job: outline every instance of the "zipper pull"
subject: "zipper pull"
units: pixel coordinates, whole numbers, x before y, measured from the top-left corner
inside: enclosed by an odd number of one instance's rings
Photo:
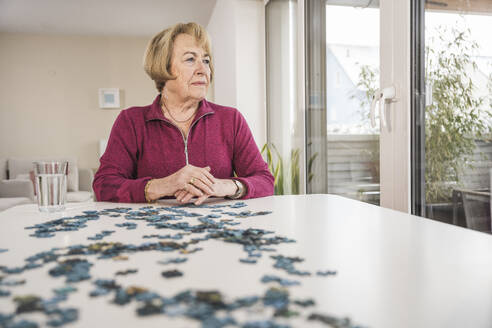
[[[188,153],[187,138],[184,141],[185,145],[184,149],[185,155],[186,165],[190,164],[189,163],[188,157]]]

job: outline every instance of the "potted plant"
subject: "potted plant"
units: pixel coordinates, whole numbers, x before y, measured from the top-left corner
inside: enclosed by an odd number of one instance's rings
[[[269,168],[273,175],[275,180],[274,185],[274,195],[295,194],[300,194],[300,150],[297,148],[291,150],[290,157],[290,161],[286,168],[283,159],[279,152],[273,143],[266,143],[261,150],[261,154],[264,156]],[[317,156],[317,152],[308,160],[308,170],[307,174],[309,183],[313,179],[312,166]]]
[[[432,44],[439,46],[431,48],[426,46],[426,82],[432,89],[432,102],[425,107],[425,150],[426,154],[425,171],[426,194],[427,210],[439,219],[436,209],[442,210],[441,219],[450,218],[452,189],[462,185],[460,180],[466,168],[473,168],[472,156],[476,147],[476,140],[484,140],[489,131],[488,120],[491,116],[490,111],[486,109],[487,102],[485,97],[477,95],[477,88],[472,77],[477,72],[477,65],[472,56],[478,47],[477,43],[470,39],[470,31],[466,29],[461,30],[455,26],[448,28],[440,26],[438,30],[438,40],[432,40]],[[489,89],[492,93],[492,84],[488,83]]]

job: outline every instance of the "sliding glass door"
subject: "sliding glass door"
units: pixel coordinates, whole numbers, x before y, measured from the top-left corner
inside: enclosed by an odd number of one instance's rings
[[[371,102],[379,85],[379,25],[379,10],[377,2],[370,6],[362,6],[352,1],[307,1],[307,81],[306,143],[307,157],[307,191],[311,193],[327,193],[340,195],[379,205],[380,201],[379,132],[379,124],[372,125],[370,117]]]
[[[276,176],[276,193],[331,193],[407,212],[410,206],[410,1],[324,0],[269,0],[266,5],[267,61],[267,98],[269,147],[264,148],[264,154]]]
[[[414,150],[421,152],[415,156],[420,159],[420,176],[415,175],[414,188],[420,196],[415,198],[415,210],[430,218],[482,231],[491,232],[490,205],[490,170],[492,166],[492,40],[490,36],[492,29],[492,1],[439,0],[426,2],[425,9],[416,12],[416,22],[420,22],[423,33],[415,35],[414,43],[426,44],[415,54],[424,58],[414,79],[425,80],[424,88],[419,91],[425,94],[423,101],[414,103],[413,110],[419,113],[422,130],[413,137],[413,142],[423,146]]]
[[[399,1],[311,0],[306,2],[306,82],[306,143],[307,193],[331,193],[403,211],[409,211],[410,152],[409,139],[409,108],[410,8],[409,3]]]

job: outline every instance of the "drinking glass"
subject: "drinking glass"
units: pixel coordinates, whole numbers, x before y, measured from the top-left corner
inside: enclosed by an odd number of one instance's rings
[[[39,211],[44,212],[55,212],[65,210],[65,206],[67,186],[68,161],[53,161],[51,162],[33,162],[34,168],[35,180],[37,196]]]

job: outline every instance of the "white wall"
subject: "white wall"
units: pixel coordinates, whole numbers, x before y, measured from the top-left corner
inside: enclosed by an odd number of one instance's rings
[[[265,14],[263,1],[255,0],[218,0],[207,28],[212,40],[215,70],[214,89],[214,101],[219,104],[238,108],[245,117],[251,129],[257,145],[261,147],[266,141],[265,66]]]
[[[206,28],[211,38],[214,68],[214,78],[213,82],[214,100],[218,104],[235,107],[237,106],[236,95],[236,53],[235,49],[236,31],[236,25],[234,19],[235,14],[234,9],[235,0],[218,0],[211,16],[209,23]]]
[[[98,88],[112,87],[121,88],[121,108],[139,105],[146,105],[152,102],[157,93],[153,83],[147,76],[142,67],[143,54],[149,38],[143,37],[98,37],[31,35],[0,32],[0,158],[8,157],[59,156],[76,156],[80,167],[95,168],[99,165],[98,157],[99,139],[108,138],[113,123],[120,110],[116,109],[100,109],[98,103]]]
[[[265,13],[263,1],[243,0],[238,0],[236,4],[235,12],[236,32],[236,92],[237,106],[246,118],[259,147],[266,143],[267,139],[266,134],[266,108],[265,53]]]

